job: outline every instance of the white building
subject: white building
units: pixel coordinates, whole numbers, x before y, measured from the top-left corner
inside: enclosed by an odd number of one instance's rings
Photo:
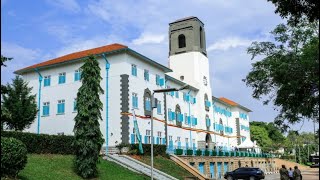
[[[143,144],[151,142],[150,135],[151,125],[149,116],[151,111],[150,98],[154,89],[179,88],[188,83],[189,88],[178,92],[158,93],[154,95],[158,100],[158,104],[154,111],[154,143],[159,144],[168,144],[168,149],[181,148],[210,148],[214,145],[228,147],[237,146],[246,138],[250,138],[249,123],[249,109],[244,107],[239,104],[225,98],[217,98],[212,96],[209,72],[209,61],[207,57],[206,50],[204,25],[197,17],[189,17],[170,23],[169,36],[170,41],[169,50],[169,67],[164,66],[123,45],[113,44],[70,54],[37,64],[18,70],[14,72],[23,76],[24,80],[29,81],[29,86],[33,87],[33,94],[37,94],[37,100],[40,105],[40,115],[27,131],[37,133],[56,134],[60,133],[73,134],[74,118],[77,112],[75,108],[77,91],[81,85],[79,68],[84,64],[83,59],[90,54],[96,55],[100,65],[102,78],[101,85],[105,92],[101,97],[103,104],[103,119],[100,123],[102,132],[109,148],[121,143],[136,143],[132,112],[134,108]]]

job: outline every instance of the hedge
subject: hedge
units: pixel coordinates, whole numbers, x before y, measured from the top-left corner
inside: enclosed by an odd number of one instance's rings
[[[27,149],[25,145],[21,141],[14,138],[11,138],[1,137],[1,177],[10,177],[15,178],[18,174],[20,170],[24,169],[25,165],[27,164]]]
[[[72,145],[74,140],[74,136],[58,135],[37,134],[24,132],[8,131],[2,131],[1,133],[1,137],[12,137],[17,139],[21,141],[26,145],[28,153],[45,154],[47,153],[52,154],[72,154],[76,153]]]
[[[139,155],[150,155],[151,153],[151,144],[142,144],[143,149],[144,153],[142,154],[140,153],[139,148],[139,144],[130,144],[129,146],[131,151],[132,150],[137,151]],[[154,156],[159,156],[157,155],[164,156],[165,158],[166,154],[166,145],[160,145],[154,144],[153,147],[153,152]]]

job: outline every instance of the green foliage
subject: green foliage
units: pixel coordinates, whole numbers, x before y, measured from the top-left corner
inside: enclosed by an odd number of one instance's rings
[[[1,56],[1,68],[2,66],[6,67],[6,65],[4,63],[7,61],[9,61],[13,59],[14,58],[9,58],[2,55]],[[7,92],[7,90],[6,86],[5,86],[1,84],[1,94],[6,94]]]
[[[183,155],[183,149],[176,149],[175,152],[176,150],[175,154],[178,155]]]
[[[279,24],[271,33],[274,38],[274,42],[253,42],[251,46],[247,49],[248,54],[251,54],[253,60],[257,57],[263,57],[263,59],[252,64],[252,69],[243,81],[247,84],[246,85],[253,88],[252,96],[257,99],[263,99],[264,104],[271,102],[279,109],[279,113],[275,120],[275,124],[285,131],[289,128],[288,124],[293,124],[301,121],[305,119],[314,119],[319,123],[319,45],[318,30],[319,22],[309,23],[305,20],[295,24],[289,20],[287,24]]]
[[[197,151],[196,149],[196,154],[197,156],[201,156],[202,154],[202,152],[199,148]]]
[[[47,153],[54,154],[74,154],[75,152],[74,148],[72,145],[74,141],[74,136],[58,135],[37,134],[24,132],[6,131],[2,131],[1,133],[1,137],[10,137],[15,138],[23,142],[26,146],[27,147],[28,153],[47,154]]]
[[[102,134],[100,128],[99,120],[102,120],[101,113],[103,105],[100,99],[100,94],[102,94],[104,90],[100,87],[100,83],[102,79],[100,70],[99,64],[94,55],[91,55],[85,59],[85,63],[81,68],[82,73],[81,78],[82,85],[79,89],[77,95],[77,114],[75,118],[75,124],[74,129],[75,139],[74,143],[76,159],[75,157],[75,167],[77,174],[84,178],[91,178],[97,176],[97,164],[99,160],[99,153],[101,149],[103,142]]]
[[[193,155],[193,150],[192,149],[188,149],[187,151],[187,155]]]
[[[252,140],[256,140],[258,145],[259,145],[263,152],[264,151],[270,151],[270,148],[272,144],[272,140],[269,138],[267,130],[263,127],[257,126],[252,125],[251,127],[250,125],[250,132]]]
[[[307,17],[309,21],[313,22],[314,21],[319,20],[319,1],[315,0],[295,0],[291,1],[277,0],[268,0],[266,1],[271,1],[276,7],[275,13],[279,13],[282,18],[288,18],[292,19],[297,22],[305,16]]]
[[[143,149],[144,153],[145,154],[141,154],[139,150],[139,144],[130,144],[130,152],[131,150],[135,150],[137,151],[139,155],[144,155],[149,156],[151,153],[151,145],[149,144],[142,144]],[[164,145],[160,145],[154,144],[153,146],[153,150],[154,156],[158,156],[159,155],[165,157],[166,155],[166,146]]]
[[[31,95],[32,88],[28,87],[28,83],[24,81],[21,77],[17,76],[13,80],[12,85],[8,84],[6,85],[7,93],[2,95],[1,114],[1,122],[5,124],[8,129],[17,131],[21,131],[28,127],[32,124],[36,117],[37,111],[37,107],[35,99],[36,95]]]
[[[14,178],[18,175],[19,171],[23,169],[25,166],[27,162],[27,149],[25,145],[19,140],[12,138],[1,137],[1,177],[14,177]]]

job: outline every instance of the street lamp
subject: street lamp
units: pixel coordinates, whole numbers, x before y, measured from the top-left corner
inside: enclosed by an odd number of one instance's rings
[[[154,94],[157,93],[162,93],[176,91],[180,91],[186,89],[190,88],[189,87],[189,85],[185,84],[185,85],[178,89],[176,88],[161,89],[153,90],[152,96],[151,99],[151,117],[150,115],[151,121],[151,179],[153,180],[153,143],[154,145],[153,138],[153,109],[157,107],[157,99],[154,99]]]

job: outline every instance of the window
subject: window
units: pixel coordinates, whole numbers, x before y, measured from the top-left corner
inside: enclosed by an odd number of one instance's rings
[[[177,90],[175,93],[175,97],[178,98],[179,98],[179,92]]]
[[[80,70],[75,70],[74,77],[74,81],[80,81],[81,75]]]
[[[146,130],[145,143],[147,144],[151,144],[151,130]]]
[[[179,137],[177,137],[177,141],[180,142],[181,140],[181,138]]]
[[[137,76],[137,66],[133,64],[132,63],[132,67],[131,71],[133,76]]]
[[[44,76],[44,87],[49,86],[50,86],[51,82],[51,76],[50,75],[48,76]]]
[[[151,130],[146,130],[146,134],[147,136],[151,136]]]
[[[202,27],[200,27],[200,47],[202,50],[203,46],[203,41],[202,43],[203,39],[202,41],[203,37],[202,39],[203,34],[202,36],[203,32]]]
[[[44,102],[43,105],[43,116],[49,116],[49,111],[50,103],[48,102]]]
[[[189,123],[188,116],[186,112],[184,115],[185,120],[185,124],[188,125]]]
[[[172,141],[172,136],[169,136],[169,141]]]
[[[138,97],[136,93],[132,93],[132,107],[136,109],[138,108]]]
[[[158,137],[161,137],[162,133],[163,132],[159,131],[157,133]]]
[[[145,100],[145,108],[147,111],[151,111],[151,102],[150,97],[146,97]]]
[[[57,83],[62,84],[66,82],[66,74],[64,71],[63,73],[59,73],[59,82]]]
[[[156,144],[166,144],[163,142],[162,133],[161,131],[160,131],[158,131],[157,134],[158,135]]]
[[[188,143],[189,139],[188,141],[188,138],[185,138],[185,142]]]
[[[158,75],[156,75],[156,85],[160,85],[160,76]]]
[[[184,35],[182,34],[181,33],[178,37],[178,42],[179,48],[183,48],[186,47],[186,39]]]
[[[157,114],[161,114],[161,101],[158,101],[157,108]]]
[[[144,80],[149,81],[149,71],[148,70],[144,70]]]
[[[65,100],[58,100],[58,109],[57,113],[60,114],[64,114],[65,112]]]
[[[76,104],[76,99],[74,99],[73,106],[73,112],[76,112],[77,110],[77,105],[76,107],[77,102]]]

